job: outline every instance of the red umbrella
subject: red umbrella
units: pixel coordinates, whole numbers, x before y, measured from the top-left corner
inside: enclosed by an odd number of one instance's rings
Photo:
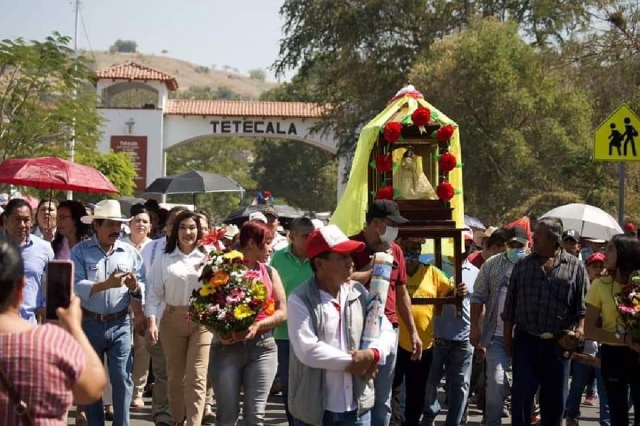
[[[39,189],[73,191],[93,193],[119,193],[118,189],[99,171],[91,167],[75,163],[55,157],[42,157],[40,158],[21,158],[5,160],[0,166],[0,183],[4,183],[19,186],[31,187]]]

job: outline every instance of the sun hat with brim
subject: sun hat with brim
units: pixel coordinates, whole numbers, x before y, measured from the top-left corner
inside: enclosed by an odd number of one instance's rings
[[[127,218],[122,215],[120,203],[116,200],[104,200],[97,203],[94,209],[94,214],[89,216],[83,216],[81,219],[82,222],[86,224],[90,224],[96,219],[110,220],[124,222],[128,222],[132,219]]]
[[[268,221],[265,215],[261,212],[252,212],[249,216],[249,221],[258,221],[262,222],[266,224],[268,223]]]
[[[232,239],[240,232],[239,227],[233,224],[230,224],[225,227],[225,233],[223,238]]]
[[[307,238],[305,245],[308,259],[313,259],[319,255],[328,252],[332,252],[345,255],[365,250],[365,243],[357,241],[351,240],[335,225],[328,225],[321,228],[314,230]]]
[[[585,265],[589,265],[596,262],[604,262],[606,258],[605,254],[601,252],[596,252],[591,254],[588,258]]]

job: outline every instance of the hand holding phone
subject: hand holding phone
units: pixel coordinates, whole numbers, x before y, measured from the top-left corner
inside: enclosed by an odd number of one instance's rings
[[[70,261],[63,261],[55,260],[48,263],[46,271],[45,306],[45,320],[50,321],[59,319],[55,311],[59,308],[68,308],[70,304],[73,292],[74,264]]]

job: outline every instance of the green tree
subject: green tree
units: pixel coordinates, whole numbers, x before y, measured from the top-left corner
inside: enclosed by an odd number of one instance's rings
[[[88,83],[90,72],[83,57],[74,60],[73,52],[68,46],[70,39],[56,33],[42,41],[26,41],[22,39],[0,41],[0,159],[20,156],[65,155],[75,127],[76,133],[76,147],[78,151],[94,149],[100,136],[100,118],[97,112],[95,92],[92,85]]]
[[[169,151],[167,161],[167,174],[172,175],[194,170],[215,173],[232,177],[251,195],[255,190],[256,184],[250,173],[249,160],[254,157],[254,141],[240,138],[226,138],[222,139],[206,137],[179,146]],[[213,194],[197,195],[197,207],[206,208],[217,220],[225,217],[236,207],[241,203],[238,193],[215,193]],[[193,200],[192,195],[173,195],[168,197],[169,202],[184,203],[192,204]]]
[[[115,52],[124,53],[133,53],[137,52],[137,43],[132,40],[124,40],[118,39],[109,49],[109,53],[117,53]]]
[[[589,173],[599,173],[589,158],[591,150],[591,109],[588,97],[574,82],[575,75],[569,70],[554,67],[557,60],[554,55],[545,55],[524,42],[519,36],[517,25],[488,21],[472,21],[468,30],[434,44],[430,52],[421,56],[412,73],[412,78],[425,94],[433,94],[432,103],[458,122],[461,130],[466,210],[493,223],[505,215],[511,207],[529,204],[530,199],[540,194],[565,191],[574,193],[582,200],[589,195],[589,187],[582,184],[580,180],[589,179]],[[582,174],[575,176],[575,167],[568,167],[569,159],[578,159]]]
[[[560,42],[588,18],[588,7],[593,0],[571,0],[541,1],[519,0],[506,2],[491,0],[431,0],[427,1],[401,0],[393,2],[382,0],[371,0],[356,2],[331,2],[323,0],[286,0],[280,12],[284,20],[284,36],[280,44],[279,57],[274,66],[277,76],[284,76],[287,71],[297,69],[301,80],[311,82],[310,92],[314,101],[331,107],[321,127],[333,129],[339,138],[341,151],[350,151],[357,139],[355,130],[378,113],[392,95],[406,83],[408,73],[417,58],[429,49],[434,41],[464,28],[477,16],[493,16],[505,21],[514,21],[528,40],[540,46],[553,42]]]
[[[278,198],[284,198],[288,204],[303,210],[319,212],[333,210],[336,204],[337,182],[337,162],[333,155],[299,141],[282,141],[256,143],[256,160],[251,169],[253,178],[261,190],[269,189]]]
[[[76,162],[93,167],[102,172],[109,180],[120,192],[119,194],[91,194],[78,192],[74,194],[74,199],[83,202],[95,202],[105,198],[116,198],[133,195],[136,188],[134,180],[135,176],[135,170],[129,154],[127,153],[116,153],[112,151],[108,153],[94,152],[85,152],[79,155]]]
[[[265,70],[260,68],[256,68],[249,71],[249,75],[251,79],[261,82],[265,82],[267,75]]]

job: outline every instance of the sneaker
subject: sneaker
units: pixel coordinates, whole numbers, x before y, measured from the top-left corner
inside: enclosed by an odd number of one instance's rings
[[[216,420],[212,405],[211,404],[207,404],[206,403],[205,408],[203,415],[203,422],[201,423],[211,425],[215,424],[215,420]]]
[[[108,421],[113,421],[114,416],[114,412],[113,405],[105,405],[104,408],[105,416],[105,420]]]
[[[137,397],[132,400],[131,405],[132,408],[140,408],[145,406],[144,400],[142,398],[138,397]]]
[[[537,425],[541,423],[541,416],[538,414],[534,414],[531,419],[531,425]]]
[[[75,424],[78,426],[88,426],[88,419],[87,419],[85,411],[79,407],[78,407],[76,415],[76,420]]]
[[[590,396],[587,396],[585,399],[584,404],[590,406],[595,406],[597,403],[598,397],[594,395]]]
[[[579,426],[579,422],[578,419],[573,419],[567,418],[565,421],[565,425],[568,426]]]

